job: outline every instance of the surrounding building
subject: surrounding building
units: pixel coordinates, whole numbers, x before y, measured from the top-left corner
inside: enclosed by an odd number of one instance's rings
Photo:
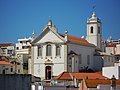
[[[0,61],[0,74],[15,74],[15,65],[9,62],[5,61]]]
[[[20,71],[20,62],[18,62],[17,58],[16,58],[16,55],[15,55],[15,44],[12,43],[3,43],[3,44],[0,44],[0,61],[3,61],[5,63],[6,62],[6,63],[9,63],[9,65],[3,66],[4,68],[0,67],[1,71],[3,69],[5,70],[5,74],[15,74],[15,73],[20,73],[19,71]],[[12,67],[15,67],[13,68],[13,71],[12,71]],[[11,66],[12,63],[14,66]],[[5,68],[5,69],[4,68]],[[11,68],[11,69],[10,69]],[[10,70],[11,70],[11,71]],[[11,71],[12,71],[12,72]]]
[[[120,79],[120,62],[116,62],[115,64],[114,62],[114,66],[103,67],[102,69],[102,73],[104,77],[105,76],[109,78],[111,78],[113,75],[117,78],[115,79]]]
[[[103,70],[102,68],[103,75],[109,78],[111,78],[113,74],[116,78],[116,79],[120,79],[120,40],[119,39],[117,40],[113,40],[112,37],[109,37],[107,41],[104,41],[105,51],[105,53],[101,55],[103,55],[104,64],[103,62]]]
[[[105,46],[107,47],[105,47],[106,51],[107,54],[112,55],[116,55],[120,54],[120,44],[111,44],[113,43],[109,44],[107,42]]]
[[[11,56],[15,55],[15,45],[12,43],[2,43],[4,44],[0,44],[0,55],[3,56],[7,56],[11,57]]]
[[[23,74],[28,74],[29,70],[28,72],[29,65],[28,67],[29,60],[31,57],[31,43],[34,38],[35,38],[35,34],[33,31],[32,36],[32,37],[22,39],[18,39],[18,44],[17,42],[15,47],[16,47],[15,53],[16,51],[16,57],[17,59],[20,63],[20,71],[19,72]]]

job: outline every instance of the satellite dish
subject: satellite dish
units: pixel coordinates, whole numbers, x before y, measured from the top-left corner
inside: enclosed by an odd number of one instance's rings
[[[84,36],[80,37],[83,38],[84,38]]]
[[[68,34],[68,32],[69,31],[65,30],[65,34]]]

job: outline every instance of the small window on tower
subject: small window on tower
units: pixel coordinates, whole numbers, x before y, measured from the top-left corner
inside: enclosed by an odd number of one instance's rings
[[[90,31],[91,29],[91,33],[93,33],[93,26],[91,26]]]
[[[100,35],[100,27],[98,27],[98,32]]]

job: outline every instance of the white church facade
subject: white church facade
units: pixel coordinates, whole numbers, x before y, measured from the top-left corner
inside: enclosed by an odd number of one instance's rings
[[[53,24],[51,20],[48,21],[48,23],[42,31],[40,35],[33,40],[31,44],[32,44],[31,51],[31,60],[29,63],[29,73],[41,78],[41,79],[45,79],[48,80],[55,76],[56,76],[63,72],[78,72],[88,70],[88,71],[92,71],[101,70],[102,68],[102,63],[101,59],[97,59],[95,58],[96,48],[100,50],[102,45],[101,46],[102,36],[102,27],[101,22],[97,17],[94,11],[92,15],[92,16],[87,22],[87,36],[85,41],[85,39],[74,36],[69,35],[67,31],[66,30],[65,34],[59,34],[57,29],[56,28]],[[98,62],[96,61],[99,60]]]

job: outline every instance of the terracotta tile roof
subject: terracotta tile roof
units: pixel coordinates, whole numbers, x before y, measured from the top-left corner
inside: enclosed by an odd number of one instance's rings
[[[78,42],[86,44],[88,44],[90,43],[86,40],[82,38],[80,38],[73,36],[68,36],[68,40],[72,42]]]
[[[73,42],[80,43],[88,45],[94,45],[92,44],[91,44],[86,40],[85,39],[74,36],[72,36],[68,35],[68,41]],[[65,37],[65,34],[59,34],[60,36]]]
[[[106,47],[116,47],[116,44],[106,44]]]
[[[13,66],[14,64],[11,63],[6,61],[0,61],[0,65],[9,65]]]
[[[0,56],[0,60],[3,61],[1,60],[5,61],[3,60],[8,60],[9,58],[5,56]]]
[[[54,78],[54,79],[59,80],[72,80],[73,75],[76,79],[105,79],[107,78],[101,75],[103,74],[96,72],[91,73],[79,72],[63,72],[63,73]]]
[[[103,79],[107,78],[98,73],[76,73],[78,74],[73,74],[76,78],[81,79],[87,79],[85,78],[90,79]]]
[[[0,44],[0,47],[5,47],[13,45],[12,43],[2,43],[4,44]]]
[[[58,80],[71,80],[71,77],[69,73],[65,72],[64,72],[59,75],[53,78],[53,79]]]
[[[85,82],[88,88],[96,88],[99,84],[104,85],[111,85],[111,80],[99,79],[86,79]],[[116,84],[119,85],[120,85],[120,80],[116,80]]]

